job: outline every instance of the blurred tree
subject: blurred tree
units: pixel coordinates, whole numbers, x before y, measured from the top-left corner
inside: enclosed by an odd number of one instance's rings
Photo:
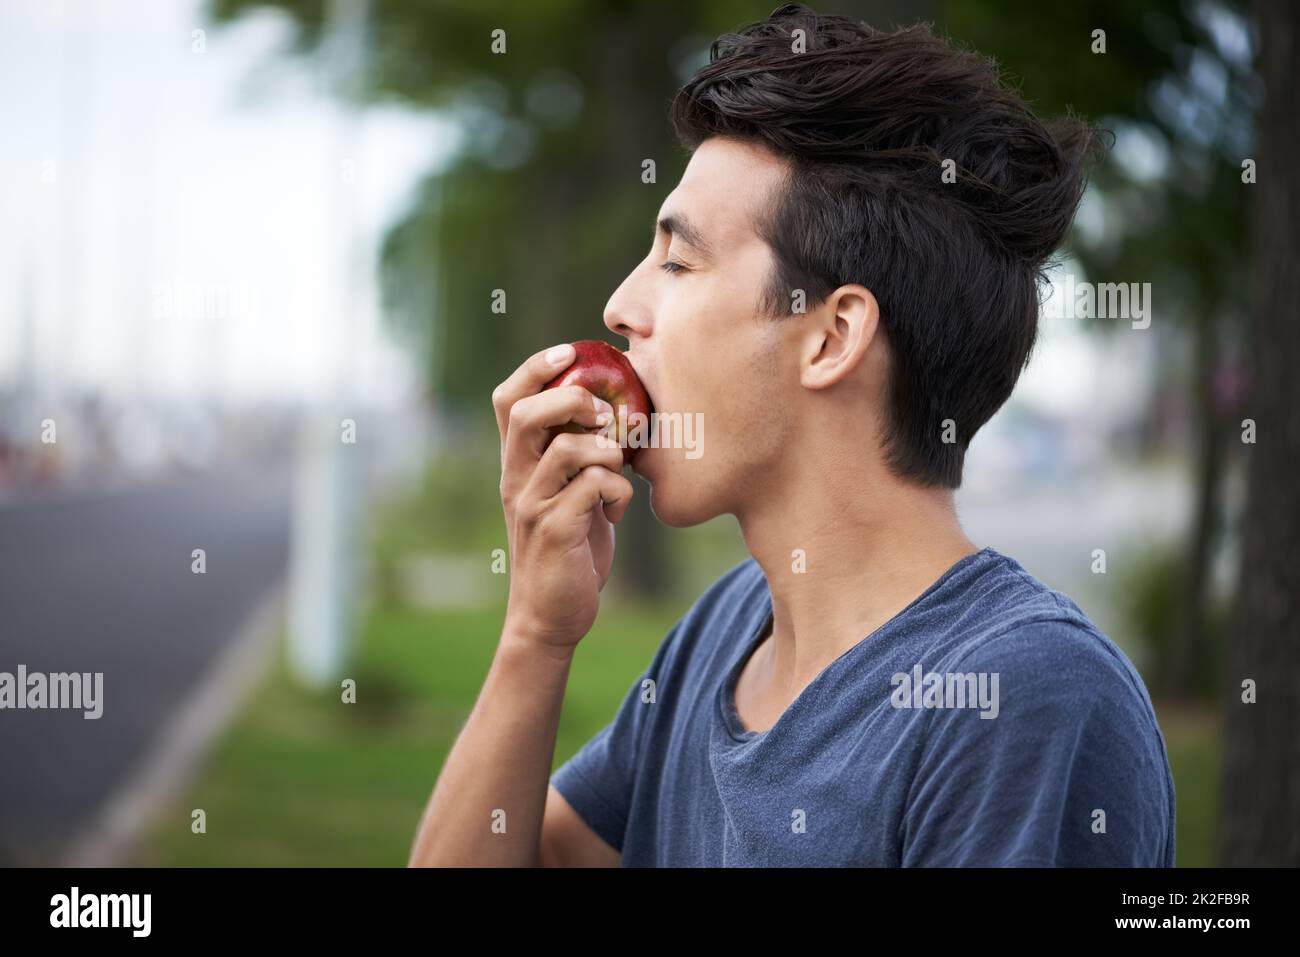
[[[1076,228],[1070,250],[1094,282],[1150,282],[1159,311],[1156,321],[1181,323],[1193,340],[1192,366],[1186,378],[1194,440],[1193,509],[1175,616],[1154,643],[1157,654],[1147,679],[1156,690],[1207,696],[1218,690],[1211,624],[1217,619],[1208,574],[1221,535],[1225,465],[1236,435],[1230,418],[1236,396],[1227,384],[1247,316],[1246,186],[1241,181],[1241,162],[1248,154],[1258,83],[1251,64],[1250,20],[1236,3],[1163,0],[1141,4],[1110,0],[1060,6],[1021,0],[993,3],[982,0],[954,0],[944,5],[943,25],[949,32],[999,60],[1043,114],[1072,109],[1115,133],[1114,148],[1093,179],[1104,228],[1091,236]],[[1093,324],[1117,335],[1161,335],[1158,326],[1142,331],[1110,318]],[[1104,31],[1104,52],[1098,52],[1096,31]]]
[[[1258,428],[1257,442],[1249,447],[1250,471],[1240,582],[1228,651],[1226,723],[1218,859],[1221,866],[1300,866],[1300,657],[1300,505],[1296,475],[1300,459],[1300,293],[1300,187],[1291,165],[1300,153],[1300,7],[1265,0],[1257,5],[1261,46],[1259,66],[1265,89],[1254,158],[1257,164],[1252,235],[1253,292],[1252,385],[1243,412]],[[1256,703],[1243,702],[1243,683],[1248,679],[1257,685]]]

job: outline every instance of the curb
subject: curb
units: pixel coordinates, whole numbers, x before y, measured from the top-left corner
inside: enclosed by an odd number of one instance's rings
[[[218,735],[223,731],[246,696],[267,671],[284,618],[285,582],[277,581],[256,604],[237,635],[203,676],[189,701],[128,775],[125,784],[103,802],[90,823],[69,845],[59,864],[66,867],[126,867],[148,827],[164,810],[169,803],[179,798]]]

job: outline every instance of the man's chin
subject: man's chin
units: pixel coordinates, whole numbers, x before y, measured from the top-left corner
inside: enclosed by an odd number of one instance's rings
[[[670,527],[683,528],[701,524],[722,513],[718,508],[710,508],[710,503],[701,496],[702,489],[698,474],[689,467],[698,463],[686,462],[673,450],[651,447],[637,450],[630,463],[633,472],[645,482],[649,489],[649,504],[657,520]]]
[[[657,483],[647,479],[649,487],[649,505],[656,519],[666,526],[674,528],[685,528],[701,524],[720,514],[717,510],[713,510],[703,507],[703,503],[685,500],[679,495],[673,494],[671,487],[661,480]]]

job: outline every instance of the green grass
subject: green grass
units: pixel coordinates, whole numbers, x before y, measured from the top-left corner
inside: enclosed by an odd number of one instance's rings
[[[1175,706],[1156,701],[1157,715],[1164,734],[1174,777],[1177,807],[1176,836],[1176,864],[1181,867],[1206,867],[1214,865],[1214,837],[1217,812],[1221,755],[1220,740],[1220,717],[1217,712],[1197,707]]]
[[[312,694],[294,684],[281,659],[220,743],[186,797],[153,830],[139,862],[169,866],[404,865],[418,819],[442,763],[473,704],[490,663],[500,623],[498,610],[458,613],[376,612],[368,620],[354,666],[347,673],[356,680],[356,704],[345,704],[338,693]],[[672,621],[626,610],[605,616],[585,640],[575,659],[557,738],[556,766],[609,720],[632,680],[642,671]],[[205,809],[207,833],[191,834],[190,815],[193,808]]]

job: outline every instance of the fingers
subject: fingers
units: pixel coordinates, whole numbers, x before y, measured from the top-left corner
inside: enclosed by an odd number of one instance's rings
[[[587,466],[601,466],[617,474],[621,473],[623,466],[623,451],[616,443],[602,442],[601,436],[594,434],[561,433],[554,438],[544,452],[528,484],[527,496],[540,500],[549,499],[557,494]]]
[[[497,423],[503,442],[507,433],[508,417],[514,404],[524,397],[538,393],[543,386],[571,364],[576,354],[572,345],[566,343],[551,347],[534,354],[523,363],[503,382],[493,391],[492,398]]]
[[[589,465],[582,469],[574,479],[553,498],[551,508],[561,521],[579,521],[598,505],[603,505],[603,512],[610,522],[616,524],[624,515],[632,499],[633,486],[627,478],[600,465]]]
[[[519,399],[509,410],[503,446],[503,474],[516,475],[535,467],[551,439],[551,429],[571,423],[594,429],[601,424],[600,414],[604,412],[612,417],[612,410],[608,404],[598,399],[585,389],[576,385],[556,388]]]
[[[615,527],[608,519],[602,509],[589,512],[590,524],[587,537],[593,566],[599,579],[598,590],[603,590],[612,569],[615,541]]]

